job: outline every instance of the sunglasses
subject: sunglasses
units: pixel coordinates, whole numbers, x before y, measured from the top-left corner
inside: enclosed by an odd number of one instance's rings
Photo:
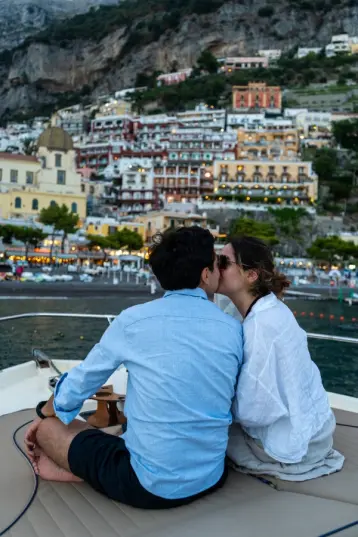
[[[218,266],[220,270],[225,270],[229,268],[232,265],[237,263],[230,260],[228,256],[224,255],[219,255],[218,258]]]
[[[220,270],[225,270],[229,268],[230,266],[235,265],[242,267],[244,269],[248,269],[252,268],[245,264],[236,262],[231,260],[228,256],[224,255],[219,255],[218,258],[218,266]]]

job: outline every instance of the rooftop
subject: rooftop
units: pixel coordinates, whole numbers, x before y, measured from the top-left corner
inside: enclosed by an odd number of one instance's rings
[[[39,163],[37,157],[33,156],[26,155],[20,154],[16,154],[5,152],[0,152],[0,160],[4,160],[21,161],[28,162]]]

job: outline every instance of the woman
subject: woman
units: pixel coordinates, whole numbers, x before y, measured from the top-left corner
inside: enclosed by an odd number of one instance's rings
[[[319,370],[311,359],[307,344],[307,335],[299,326],[290,310],[281,299],[290,282],[274,269],[273,257],[269,247],[263,241],[250,237],[233,238],[224,248],[220,258],[221,280],[218,292],[232,300],[234,312],[229,308],[225,310],[243,319],[244,348],[244,359],[238,382],[237,396],[233,405],[234,423],[231,428],[228,449],[228,454],[240,471],[253,474],[264,474],[291,481],[301,481],[329,474],[342,469],[344,457],[332,448],[335,419],[322,383]]]

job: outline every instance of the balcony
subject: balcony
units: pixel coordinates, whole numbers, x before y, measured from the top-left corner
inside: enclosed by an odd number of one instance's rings
[[[303,183],[310,182],[311,181],[307,174],[305,173],[299,173],[298,176],[298,181],[299,183]]]

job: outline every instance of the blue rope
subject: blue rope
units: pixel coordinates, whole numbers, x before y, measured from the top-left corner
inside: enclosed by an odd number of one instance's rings
[[[329,537],[333,535],[335,535],[341,532],[358,525],[358,520],[356,521],[351,523],[344,526],[342,526],[326,533],[319,536],[320,537]]]
[[[23,517],[28,510],[32,504],[34,500],[38,490],[39,482],[38,477],[34,470],[30,460],[18,443],[16,437],[17,433],[23,428],[31,423],[34,420],[30,420],[17,428],[13,434],[13,441],[16,447],[26,460],[32,469],[35,480],[35,485],[31,496],[25,507],[15,519],[13,522],[12,522],[0,532],[0,537],[4,535]]]

